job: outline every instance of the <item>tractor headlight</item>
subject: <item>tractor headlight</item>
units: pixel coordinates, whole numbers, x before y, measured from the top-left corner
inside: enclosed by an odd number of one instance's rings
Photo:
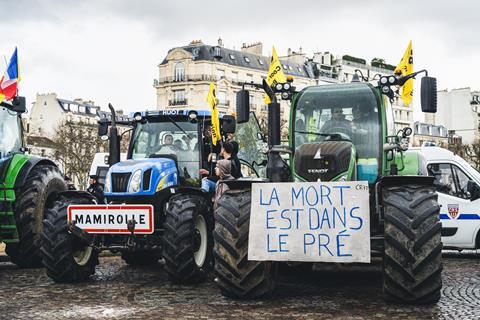
[[[110,176],[108,173],[105,178],[104,192],[106,193],[110,193],[111,188],[110,183]]]
[[[142,172],[139,168],[139,170],[135,171],[132,176],[130,180],[130,184],[128,190],[129,193],[135,193],[139,191],[140,190],[142,174]]]

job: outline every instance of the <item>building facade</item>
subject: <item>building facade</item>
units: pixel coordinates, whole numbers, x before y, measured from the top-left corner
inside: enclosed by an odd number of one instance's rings
[[[235,96],[244,83],[260,84],[267,76],[270,61],[269,57],[263,55],[263,47],[261,42],[250,45],[244,44],[240,50],[236,50],[225,48],[220,38],[216,46],[204,44],[200,41],[193,41],[187,46],[172,48],[162,62],[158,65],[159,71],[159,77],[153,81],[157,97],[157,108],[180,108],[209,109],[206,99],[210,82],[215,81],[219,108],[221,113],[231,113],[235,111]],[[394,66],[386,64],[382,59],[373,59],[369,65],[364,59],[348,56],[335,56],[329,52],[318,52],[309,57],[301,49],[297,51],[288,50],[287,55],[279,57],[284,73],[294,77],[294,85],[298,91],[307,86],[344,82],[351,82],[355,74],[362,74],[365,81],[373,81],[377,74],[386,75],[393,73]],[[411,126],[413,121],[413,114],[411,107],[404,107],[402,103],[395,101],[394,106],[397,127]],[[266,112],[263,90],[249,87],[251,110],[259,113]],[[289,111],[289,102],[281,101],[282,116],[287,120]]]
[[[449,143],[449,134],[447,130],[444,126],[440,125],[435,125],[427,123],[416,121],[413,126],[413,138],[411,142],[413,147],[418,147],[432,145],[440,147],[447,148]]]
[[[438,91],[438,110],[436,114],[425,114],[425,122],[435,125],[441,125],[447,128],[450,132],[452,136],[460,136],[463,144],[472,144],[480,138],[479,126],[480,126],[480,91],[473,91],[469,88],[457,88],[459,89],[445,90]]]

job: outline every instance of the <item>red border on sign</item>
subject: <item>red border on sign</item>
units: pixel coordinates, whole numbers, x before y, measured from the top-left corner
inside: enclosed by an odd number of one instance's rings
[[[139,233],[149,234],[153,233],[153,205],[70,205],[67,209],[67,217],[68,221],[72,221],[72,210],[79,209],[87,210],[93,208],[96,210],[114,210],[119,211],[126,209],[148,209],[149,221],[150,229],[136,229],[134,233],[136,234]],[[126,233],[130,234],[130,231],[127,229],[81,229],[87,232],[106,233],[121,233],[125,234]]]

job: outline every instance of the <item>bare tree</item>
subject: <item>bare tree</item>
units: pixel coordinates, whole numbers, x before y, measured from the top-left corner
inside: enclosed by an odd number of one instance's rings
[[[262,134],[266,137],[268,136],[268,114],[263,112],[259,114],[258,113],[257,117]],[[283,120],[283,116],[280,121],[281,140],[283,141],[288,140],[289,136],[288,135],[289,126],[288,128],[288,121],[284,119]]]
[[[97,125],[86,123],[82,121],[77,122],[65,120],[56,128],[56,135],[53,140],[54,144],[54,158],[63,166],[65,173],[82,187],[87,184],[89,170],[94,157],[95,153],[104,151],[108,149],[107,143],[99,139],[97,132]]]
[[[463,145],[462,152],[459,152],[459,156],[463,156],[469,162],[478,170],[480,170],[480,141],[476,140],[475,142],[470,145]]]

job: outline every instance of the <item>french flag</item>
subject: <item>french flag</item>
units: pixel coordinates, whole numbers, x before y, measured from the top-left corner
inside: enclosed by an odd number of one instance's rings
[[[17,86],[20,79],[18,60],[17,53],[17,47],[15,50],[10,60],[9,64],[5,73],[0,80],[0,98],[3,94],[5,100],[11,100],[16,96],[17,92]]]

